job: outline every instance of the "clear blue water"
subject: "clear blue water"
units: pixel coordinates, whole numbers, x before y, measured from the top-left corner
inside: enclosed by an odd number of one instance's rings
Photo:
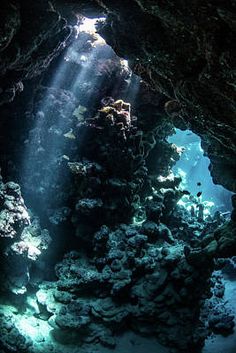
[[[182,177],[181,187],[187,190],[194,196],[201,192],[200,201],[204,202],[207,201],[213,203],[211,208],[214,212],[218,210],[222,212],[226,212],[231,210],[231,197],[232,193],[221,186],[213,183],[208,166],[209,168],[210,160],[204,154],[204,152],[201,147],[201,138],[189,130],[181,131],[183,130],[176,129],[176,133],[168,138],[168,141],[179,147],[183,147],[184,149],[180,159],[173,168],[174,174]]]

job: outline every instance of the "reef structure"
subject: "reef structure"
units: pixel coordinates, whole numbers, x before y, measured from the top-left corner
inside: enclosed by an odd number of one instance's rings
[[[192,229],[188,227],[189,242],[181,240],[181,231],[175,232],[176,216],[181,224],[181,213],[177,202],[183,194],[178,188],[179,180],[168,181],[159,181],[152,190],[152,199],[144,198],[145,220],[138,224],[131,224],[137,210],[132,204],[140,206],[142,197],[138,200],[136,195],[142,195],[142,186],[148,174],[143,153],[142,163],[135,164],[136,153],[139,157],[143,145],[141,137],[134,125],[135,119],[127,115],[127,110],[122,111],[122,106],[126,109],[130,106],[122,102],[121,110],[115,103],[100,109],[95,117],[85,119],[78,124],[76,133],[80,136],[86,136],[87,145],[81,139],[80,162],[67,162],[75,180],[76,194],[72,219],[76,228],[76,235],[80,241],[80,248],[66,254],[62,262],[56,265],[57,282],[40,283],[36,296],[39,307],[39,314],[52,328],[53,337],[61,343],[76,342],[85,345],[100,343],[113,349],[116,344],[116,334],[129,328],[144,335],[154,335],[165,345],[176,348],[179,353],[190,349],[197,352],[202,346],[206,337],[215,327],[212,319],[209,325],[200,320],[201,304],[211,297],[211,275],[216,266],[215,259],[231,256],[235,251],[235,223],[231,221],[215,231],[216,225],[203,237],[194,237]],[[128,168],[131,164],[138,172],[138,176]],[[127,212],[120,212],[125,210],[124,198],[127,198]],[[114,203],[110,203],[111,190]],[[230,330],[232,329],[232,316],[227,315],[231,319]],[[203,234],[207,232],[199,226]],[[111,216],[106,218],[109,211]],[[134,175],[138,181],[133,180]],[[138,137],[138,143],[134,143]]]

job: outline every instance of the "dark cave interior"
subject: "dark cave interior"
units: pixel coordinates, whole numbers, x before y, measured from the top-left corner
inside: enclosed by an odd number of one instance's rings
[[[1,265],[0,280],[0,353],[113,353],[232,353],[236,352],[236,186],[235,43],[236,5],[234,1],[194,0],[169,1],[156,0],[86,0],[2,0],[0,6],[0,252]]]

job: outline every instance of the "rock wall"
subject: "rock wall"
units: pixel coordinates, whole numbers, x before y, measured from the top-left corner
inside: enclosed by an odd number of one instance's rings
[[[16,92],[20,92],[24,89],[24,85],[23,81],[39,75],[44,71],[63,47],[71,32],[71,30],[67,25],[65,20],[54,9],[48,1],[42,0],[36,2],[32,1],[29,2],[13,0],[12,1],[4,0],[1,3],[0,47],[0,59],[1,63],[0,68],[1,72],[0,77],[0,104],[11,101],[15,98]]]
[[[120,56],[128,58],[134,72],[141,76],[157,90],[166,95],[170,100],[166,106],[167,111],[177,127],[187,127],[199,135],[202,139],[205,152],[211,160],[211,171],[214,181],[221,184],[230,190],[235,191],[235,166],[236,161],[235,144],[235,101],[234,97],[235,63],[235,5],[233,1],[215,3],[214,1],[207,2],[195,1],[190,5],[188,1],[180,2],[170,1],[164,2],[138,1],[129,1],[129,6],[124,7],[122,1],[98,1],[108,13],[107,19],[100,28],[99,32]]]
[[[31,217],[24,203],[21,193],[19,185],[13,182],[9,182],[5,184],[0,180],[0,227],[1,249],[0,255],[2,264],[1,275],[1,292],[11,292],[15,294],[22,294],[26,292],[26,286],[29,284],[30,278],[29,270],[32,262],[36,261],[43,251],[47,249],[51,239],[47,230],[41,230],[38,219]]]

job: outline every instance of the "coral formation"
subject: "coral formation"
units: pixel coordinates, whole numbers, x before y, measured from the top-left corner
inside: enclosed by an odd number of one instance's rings
[[[1,255],[2,267],[0,278],[1,278],[1,291],[9,291],[16,294],[25,293],[27,284],[29,283],[29,268],[32,262],[37,260],[41,253],[46,250],[50,242],[50,237],[47,230],[41,230],[39,222],[36,218],[32,219],[29,214],[22,197],[19,185],[13,182],[4,183],[0,180],[0,198],[1,202],[0,211],[0,221]]]

